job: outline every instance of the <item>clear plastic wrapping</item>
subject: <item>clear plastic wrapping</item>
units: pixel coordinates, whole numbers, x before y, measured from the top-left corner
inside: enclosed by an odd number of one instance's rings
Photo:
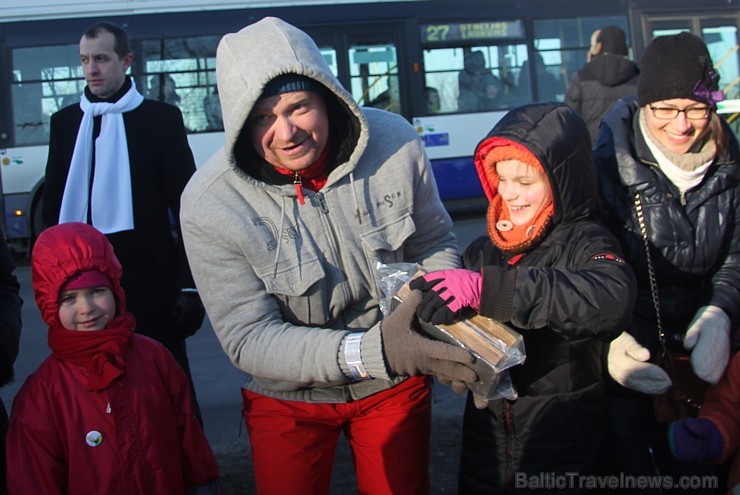
[[[481,399],[486,401],[501,398],[513,399],[517,397],[516,391],[513,387],[507,369],[521,363],[526,359],[523,339],[520,334],[507,325],[479,315],[472,310],[460,314],[457,318],[448,324],[436,325],[420,320],[420,326],[430,337],[457,345],[470,351],[476,359],[470,367],[478,373],[479,381],[469,385],[470,390]],[[381,309],[385,315],[393,309],[395,302],[403,300],[405,294],[409,291],[408,282],[416,276],[425,273],[414,263],[383,264],[377,263],[381,278],[381,287],[384,297],[381,303]]]

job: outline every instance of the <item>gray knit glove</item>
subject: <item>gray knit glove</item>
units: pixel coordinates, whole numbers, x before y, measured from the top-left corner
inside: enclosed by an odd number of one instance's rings
[[[443,378],[438,378],[439,383],[443,385],[450,385],[453,392],[457,394],[467,394],[469,390],[467,384],[464,382],[450,381]],[[477,394],[473,393],[472,396],[473,396],[474,404],[477,409],[487,409],[489,401],[481,397]]]
[[[381,324],[380,329],[382,337],[384,355],[390,369],[398,375],[433,375],[451,382],[474,382],[478,380],[477,374],[467,366],[473,363],[474,357],[469,351],[457,346],[425,337],[417,329],[416,310],[422,300],[422,293],[414,289],[405,299]]]

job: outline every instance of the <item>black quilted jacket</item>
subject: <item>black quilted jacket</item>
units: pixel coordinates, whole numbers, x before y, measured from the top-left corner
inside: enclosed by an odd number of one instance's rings
[[[598,177],[600,200],[598,212],[612,232],[618,237],[625,251],[626,260],[632,265],[638,278],[638,296],[630,332],[653,353],[657,350],[657,324],[649,283],[646,253],[635,212],[634,195],[639,192],[644,210],[652,259],[655,266],[662,322],[668,336],[668,345],[677,350],[682,348],[682,338],[698,308],[709,304],[719,306],[730,316],[735,329],[740,322],[740,154],[737,141],[729,129],[725,128],[729,141],[728,149],[717,157],[700,184],[682,195],[660,170],[638,128],[638,104],[631,99],[619,102],[605,118],[594,154]]]

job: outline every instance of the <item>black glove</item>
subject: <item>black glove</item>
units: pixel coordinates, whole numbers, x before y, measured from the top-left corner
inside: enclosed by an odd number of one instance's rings
[[[194,335],[203,323],[205,315],[205,309],[197,292],[184,290],[181,293],[173,309],[173,314],[172,319],[174,327],[182,339],[186,338]]]
[[[411,291],[398,308],[382,322],[380,327],[385,357],[390,369],[398,375],[434,375],[452,382],[475,382],[478,378],[476,373],[467,366],[473,363],[474,357],[469,351],[457,346],[425,337],[417,330],[418,326],[415,313],[422,299],[421,291]]]

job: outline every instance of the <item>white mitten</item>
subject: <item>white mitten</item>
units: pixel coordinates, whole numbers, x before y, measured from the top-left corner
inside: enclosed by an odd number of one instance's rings
[[[623,333],[611,342],[608,354],[608,371],[615,381],[627,388],[647,394],[655,395],[663,393],[672,385],[672,381],[665,371],[659,366],[648,362],[650,355],[648,349],[642,346],[627,332]]]
[[[697,376],[708,383],[714,384],[719,381],[729,361],[730,337],[731,322],[727,314],[720,308],[716,306],[704,306],[698,310],[686,333],[684,340],[684,347],[688,350],[693,350],[690,357],[693,369]]]

